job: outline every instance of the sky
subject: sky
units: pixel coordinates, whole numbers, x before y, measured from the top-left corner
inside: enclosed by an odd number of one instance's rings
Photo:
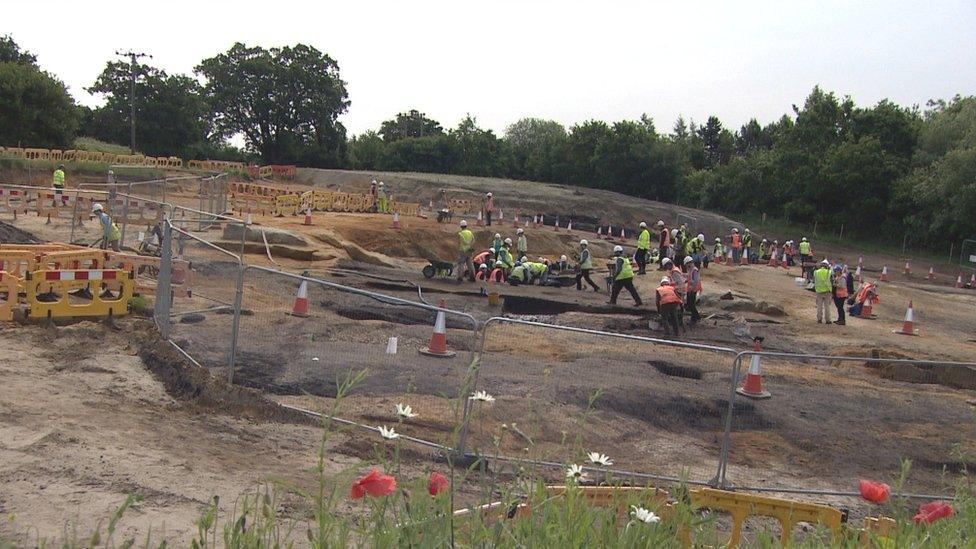
[[[899,0],[655,1],[631,2],[601,1],[373,1],[319,2],[263,1],[72,2],[40,1],[3,3],[0,34],[11,34],[20,46],[37,55],[39,64],[62,79],[79,102],[95,107],[102,99],[84,92],[120,48],[152,53],[152,64],[171,73],[190,73],[200,60],[227,50],[236,41],[268,47],[307,43],[337,59],[352,106],[340,119],[351,135],[378,128],[381,122],[409,109],[419,109],[449,129],[468,113],[482,126],[502,133],[507,125],[525,116],[557,120],[567,126],[595,118],[611,122],[651,115],[661,133],[670,131],[678,115],[701,122],[714,113],[728,127],[737,128],[754,116],[764,125],[801,104],[815,84],[867,106],[887,97],[900,105],[924,107],[927,99],[976,94],[976,0]]]

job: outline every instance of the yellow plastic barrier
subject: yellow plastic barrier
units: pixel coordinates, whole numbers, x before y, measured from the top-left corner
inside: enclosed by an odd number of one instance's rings
[[[0,321],[6,321],[8,322],[13,320],[13,309],[18,301],[18,295],[21,290],[22,281],[16,278],[4,271],[0,271],[0,296],[3,296],[0,300]]]
[[[7,212],[27,213],[28,209],[28,200],[27,191],[23,189],[0,189],[0,208]]]
[[[301,206],[302,198],[300,195],[278,195],[275,199],[275,216],[298,215]]]
[[[641,505],[662,511],[669,507],[669,501],[670,495],[667,491],[653,487],[595,486],[597,487],[579,487],[575,488],[581,498],[589,505],[600,507],[616,508],[618,516],[623,517],[629,513],[629,501],[639,501]],[[569,488],[565,486],[547,486],[546,491],[548,496],[563,496]]]
[[[401,215],[402,216],[420,216],[420,204],[414,203],[403,203],[395,202],[392,207],[392,211]]]
[[[128,304],[133,295],[133,282],[128,273],[121,270],[60,270],[58,271],[34,271],[25,281],[25,291],[28,308],[27,319],[124,316],[130,311]],[[69,296],[77,282],[85,282],[91,294],[91,300]],[[118,285],[119,289],[115,297],[102,297],[102,284]]]
[[[0,250],[0,270],[7,272],[10,275],[20,278],[24,278],[26,274],[36,270],[37,260],[37,252],[30,250],[4,248]]]
[[[742,524],[747,517],[754,516],[770,517],[779,521],[781,528],[781,544],[786,545],[791,542],[794,526],[799,522],[821,524],[827,527],[836,540],[841,533],[842,515],[841,511],[825,505],[794,501],[771,497],[739,493],[706,488],[689,491],[693,505],[703,508],[727,512],[731,515],[733,523],[728,547],[737,547],[741,540]]]
[[[860,535],[859,542],[862,547],[873,549],[876,547],[883,548],[893,546],[893,542],[888,539],[894,531],[897,524],[893,518],[883,517],[867,517],[864,521],[864,526]]]

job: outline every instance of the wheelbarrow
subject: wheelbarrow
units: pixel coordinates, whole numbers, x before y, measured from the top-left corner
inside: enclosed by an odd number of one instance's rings
[[[427,279],[431,279],[436,276],[446,278],[452,276],[454,267],[453,263],[436,260],[428,260],[430,264],[422,268],[422,273]]]

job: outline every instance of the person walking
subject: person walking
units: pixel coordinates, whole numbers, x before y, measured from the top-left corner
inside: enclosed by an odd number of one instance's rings
[[[611,274],[613,280],[609,304],[615,305],[621,289],[626,288],[635,302],[635,307],[641,307],[643,304],[639,296],[633,283],[634,273],[630,262],[630,258],[623,255],[624,250],[622,246],[618,245],[614,247],[614,262]]]
[[[832,287],[834,304],[837,310],[837,315],[838,319],[834,324],[841,325],[846,325],[846,317],[844,308],[846,300],[849,295],[848,286],[848,280],[849,274],[844,272],[842,265],[838,264],[833,267]]]
[[[582,281],[585,279],[595,292],[599,292],[601,288],[590,278],[590,273],[592,269],[592,260],[590,252],[588,249],[588,242],[585,238],[579,241],[580,248],[579,255],[578,272],[576,275],[576,286],[578,291],[582,290]]]
[[[646,222],[641,221],[639,225],[640,232],[638,236],[636,249],[635,260],[638,266],[638,275],[644,275],[646,272],[646,265],[647,265],[650,252],[650,232],[648,231]]]
[[[455,266],[456,272],[456,278],[459,283],[464,277],[466,267],[469,279],[473,283],[475,280],[475,270],[472,259],[474,235],[467,227],[467,220],[460,220],[460,229],[458,233],[459,241],[459,253],[457,265]]]
[[[685,267],[687,275],[685,305],[685,309],[691,313],[690,324],[693,328],[700,320],[700,315],[697,309],[697,298],[701,291],[702,287],[700,270],[698,266],[699,263],[689,256],[685,256]]]
[[[92,212],[97,216],[102,227],[102,236],[100,248],[104,250],[111,248],[114,252],[120,252],[120,244],[121,232],[118,226],[104,210],[103,206],[99,202],[92,205]]]
[[[803,263],[812,263],[813,261],[812,248],[810,243],[806,237],[802,237],[798,247],[801,261],[801,267]]]
[[[659,232],[659,256],[661,263],[661,267],[663,270],[663,259],[669,257],[670,257],[671,241],[671,235],[670,231],[665,224],[663,220],[659,220],[657,223],[657,228]]]
[[[527,257],[527,239],[524,233],[524,229],[518,227],[517,232],[517,250],[518,258],[521,259]]]
[[[67,198],[63,193],[65,186],[66,179],[65,168],[63,164],[60,164],[57,169],[53,172],[52,179],[52,185],[55,195],[54,202],[58,201],[62,201],[62,205],[66,203]],[[52,206],[57,205],[52,202]]]
[[[816,294],[817,322],[831,324],[829,304],[831,300],[832,292],[831,272],[829,262],[825,259],[821,263],[819,268],[815,270],[813,274],[814,282],[814,290]]]
[[[486,226],[492,226],[492,215],[494,211],[494,206],[493,195],[491,192],[487,192],[485,202],[485,220]]]
[[[655,291],[655,297],[656,307],[661,317],[661,324],[664,329],[666,337],[669,333],[669,326],[675,337],[678,336],[679,323],[678,322],[678,310],[681,304],[681,299],[674,290],[668,277],[662,277],[659,287]]]

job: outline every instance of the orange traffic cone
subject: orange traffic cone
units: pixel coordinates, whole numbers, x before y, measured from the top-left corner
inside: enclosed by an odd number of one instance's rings
[[[477,217],[476,225],[479,226],[483,226],[483,221],[482,212],[479,210]]]
[[[501,226],[502,225],[503,226],[504,225],[504,221],[503,212],[500,208],[498,211],[498,220]]]
[[[391,228],[396,229],[401,229],[401,226],[398,213],[394,212],[392,224]]]
[[[540,226],[544,226],[544,214],[540,214],[539,217],[539,224]]]
[[[559,230],[559,222],[558,218],[557,218],[554,224],[554,232],[558,232]]]
[[[517,228],[520,226],[519,217],[519,212],[517,209],[513,220],[513,227]]]
[[[787,259],[787,255],[785,251],[781,257],[781,267],[784,269],[788,269],[789,267]]]
[[[727,253],[726,258],[726,263],[725,261],[726,266],[734,266],[733,259],[733,254],[731,248],[730,248]]]
[[[598,227],[597,232],[597,237],[598,239],[602,239],[603,238],[602,227]]]
[[[447,349],[446,334],[446,324],[445,313],[441,310],[439,310],[436,317],[432,336],[428,347],[419,349],[420,353],[428,356],[441,357],[454,357],[456,353]],[[442,299],[438,305],[439,309],[445,309],[445,303]]]
[[[858,261],[858,265],[859,267],[863,267],[863,256],[859,256]]]
[[[910,261],[906,260],[904,269],[903,274],[906,276],[911,276],[911,268]]]
[[[873,315],[872,308],[873,310],[873,299],[869,297],[863,303],[859,315],[857,315],[859,318],[872,319]]]
[[[608,229],[607,234],[606,236],[607,240],[612,240],[613,236],[613,234],[612,225],[608,225]]]
[[[761,361],[760,355],[752,355],[748,372],[745,380],[742,386],[736,389],[737,393],[744,396],[755,399],[766,399],[771,397],[771,393],[763,389],[762,384]],[[760,342],[760,338],[754,339],[754,351],[761,351]]]
[[[626,239],[625,233],[625,229],[621,227],[620,236],[621,241],[625,241]]]
[[[927,276],[927,280],[934,280],[934,267],[930,266],[930,268]]]
[[[893,333],[904,335],[910,335],[915,336],[919,335],[918,330],[914,329],[914,315],[913,302],[910,300],[906,313],[902,328],[899,330],[893,330]]]
[[[775,253],[770,253],[770,258],[767,264],[767,266],[776,267],[778,266],[777,262],[777,258]]]
[[[567,231],[572,231],[572,223],[571,219],[568,223],[567,227]]]
[[[970,285],[970,289],[976,289],[976,273],[971,274]]]
[[[312,224],[312,216],[311,209],[307,209],[305,212],[304,225],[309,226],[313,225]]]
[[[292,311],[289,314],[293,316],[305,318],[309,317],[308,308],[309,307],[307,295],[307,280],[302,280],[298,289]]]
[[[252,223],[251,213],[249,212],[248,212],[245,219],[245,224],[246,226],[250,226]]]
[[[955,288],[962,288],[963,286],[962,277],[961,273],[959,276],[958,274],[957,280],[955,286]]]
[[[854,280],[857,282],[861,282],[862,280],[862,268],[859,264],[855,272],[854,276]]]
[[[887,282],[889,281],[887,268],[888,267],[884,266],[883,267],[879,280],[883,282]]]

